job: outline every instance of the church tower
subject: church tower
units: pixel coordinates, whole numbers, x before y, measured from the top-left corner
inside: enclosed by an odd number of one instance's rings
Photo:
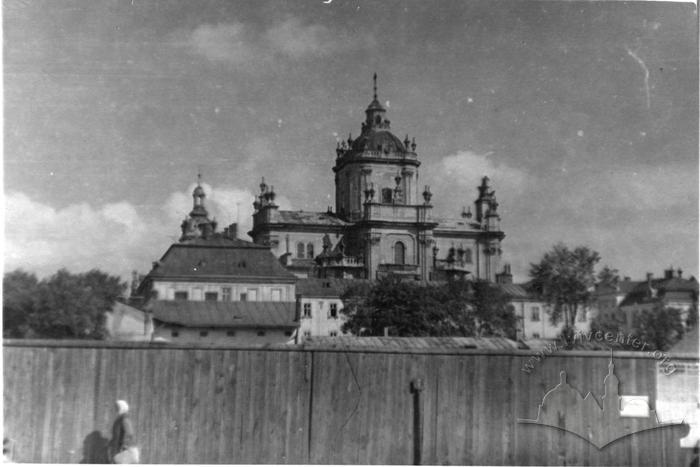
[[[414,205],[418,203],[418,168],[420,164],[417,157],[415,140],[409,140],[408,135],[402,141],[391,132],[391,123],[386,117],[386,110],[378,100],[377,89],[377,75],[374,73],[374,90],[373,99],[365,111],[366,117],[361,127],[361,134],[354,140],[351,133],[347,140],[339,142],[336,149],[335,177],[336,195],[336,211],[341,218],[350,221],[356,221],[361,219],[364,201],[372,201],[383,204],[400,205]]]

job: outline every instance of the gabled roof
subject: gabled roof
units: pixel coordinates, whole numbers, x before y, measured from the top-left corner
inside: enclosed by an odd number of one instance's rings
[[[649,281],[638,282],[627,295],[620,304],[620,307],[638,304],[651,303],[663,299],[665,294],[681,292],[686,294],[690,298],[697,298],[698,288],[698,283],[694,278],[688,279],[684,279],[675,277],[667,279],[653,279]],[[651,293],[650,286],[655,290],[655,293]]]
[[[361,347],[374,348],[409,349],[488,349],[494,350],[503,349],[517,349],[521,347],[518,342],[502,337],[382,337],[336,336],[332,337],[324,336],[313,336],[304,340],[305,347],[312,347],[316,346],[344,348]]]
[[[253,280],[264,281],[295,282],[295,276],[283,267],[267,247],[240,240],[226,240],[214,239],[214,241],[201,240],[184,243],[173,244],[149,273],[147,277],[152,279],[209,280],[215,280],[233,281],[238,280],[249,281]]]
[[[241,328],[296,328],[299,324],[295,319],[296,304],[292,302],[236,302],[192,301],[154,301],[152,305],[153,318],[162,322],[189,327],[218,327]]]
[[[342,220],[332,213],[324,212],[289,211],[285,211],[279,210],[278,215],[279,223],[283,223],[303,225],[339,226],[347,226],[351,224]]]
[[[599,296],[604,294],[608,294],[625,295],[632,291],[636,287],[643,282],[638,281],[624,280],[619,280],[616,286],[608,285],[599,285],[596,289],[594,293],[595,296]]]
[[[296,294],[302,297],[316,298],[325,297],[339,297],[350,287],[354,285],[371,283],[369,280],[355,279],[319,278],[300,279],[296,286]]]

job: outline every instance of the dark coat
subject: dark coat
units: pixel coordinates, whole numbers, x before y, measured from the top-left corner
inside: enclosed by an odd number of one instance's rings
[[[134,445],[134,433],[133,426],[130,419],[127,414],[120,414],[114,422],[112,430],[112,435],[111,446],[113,455],[118,453],[131,447]]]

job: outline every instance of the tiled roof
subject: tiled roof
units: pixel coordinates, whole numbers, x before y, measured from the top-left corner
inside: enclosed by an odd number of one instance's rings
[[[270,280],[291,282],[295,279],[294,275],[283,267],[268,248],[257,245],[241,240],[225,245],[204,243],[200,244],[191,244],[183,243],[173,244],[163,256],[156,267],[151,270],[148,277],[155,279],[182,278],[195,281],[217,279]]]
[[[296,285],[296,294],[305,297],[340,297],[348,287],[362,283],[368,284],[369,280],[351,279],[346,279],[326,278],[322,279],[316,278],[301,279]]]
[[[347,226],[351,224],[340,219],[333,213],[321,212],[291,211],[280,211],[278,213],[280,223],[284,223],[306,225],[339,226]]]
[[[295,328],[299,326],[295,318],[296,303],[292,302],[236,302],[192,301],[154,301],[152,305],[153,318],[160,321],[190,327],[252,327]]]
[[[316,346],[345,348],[350,347],[362,347],[404,349],[464,349],[468,348],[497,350],[502,349],[516,349],[521,348],[517,342],[503,337],[418,337],[373,337],[339,336],[331,337],[325,336],[309,337],[304,342],[305,346],[312,347]]]
[[[522,286],[517,284],[496,284],[508,297],[513,298],[533,298],[531,294]]]
[[[228,247],[243,248],[266,249],[270,249],[268,247],[244,240],[236,238],[237,239],[231,239],[216,233],[214,236],[206,239],[199,237],[178,243],[184,245],[191,245],[213,247]]]
[[[616,294],[616,295],[629,293],[630,291],[643,282],[637,281],[624,281],[622,280],[617,283],[617,287],[612,286],[608,285],[601,285],[595,290],[594,295],[598,296],[606,294]]]
[[[675,277],[668,279],[651,279],[651,287],[657,290],[655,299],[649,291],[649,285],[648,281],[638,282],[627,295],[619,306],[626,306],[653,302],[663,298],[665,294],[680,292],[687,294],[689,299],[698,292],[698,282],[693,279],[684,279]]]

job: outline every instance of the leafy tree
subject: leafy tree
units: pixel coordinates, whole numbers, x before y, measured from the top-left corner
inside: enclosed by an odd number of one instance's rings
[[[510,306],[509,298],[501,288],[487,281],[477,281],[474,285],[474,293],[471,301],[473,306],[475,316],[477,319],[479,334],[487,336],[498,336],[507,337],[511,339],[516,339],[516,317],[514,312]]]
[[[343,331],[359,335],[383,335],[386,327],[396,335],[407,337],[495,335],[515,336],[515,315],[508,309],[505,297],[491,285],[477,283],[473,286],[467,282],[451,281],[446,283],[425,285],[386,278],[372,285],[365,284],[348,289],[342,296],[344,303],[343,313],[347,315],[348,319],[343,326]]]
[[[620,279],[618,270],[611,268],[606,264],[601,271],[597,274],[597,278],[598,284],[608,285],[613,287],[617,285]]]
[[[16,270],[5,274],[3,281],[3,337],[8,338],[19,338],[26,337],[32,333],[28,323],[28,318],[34,308],[39,284],[37,277],[33,274],[25,272],[21,270]]]
[[[20,294],[12,294],[14,307],[21,310],[23,321],[17,321],[4,331],[15,337],[100,339],[105,337],[105,312],[111,310],[117,298],[124,293],[126,286],[118,277],[108,275],[98,270],[93,270],[86,273],[72,274],[62,268],[56,274],[35,284],[32,300],[19,300]],[[5,281],[11,278],[13,283],[29,287],[32,283],[31,278],[21,279],[21,270],[5,275]],[[4,307],[8,306],[7,297],[4,298]]]
[[[684,331],[683,314],[681,310],[669,307],[665,307],[659,303],[651,310],[644,310],[635,314],[632,321],[633,334],[637,336],[641,341],[647,343],[646,350],[659,350],[663,351],[667,350],[682,338]]]
[[[595,283],[595,276],[594,269],[600,258],[598,253],[584,246],[578,246],[573,251],[561,243],[554,246],[550,251],[546,253],[538,264],[531,264],[530,273],[533,288],[541,298],[550,305],[550,321],[556,325],[563,319],[565,326],[574,329],[576,313],[579,307],[587,305],[591,300],[591,290]]]

